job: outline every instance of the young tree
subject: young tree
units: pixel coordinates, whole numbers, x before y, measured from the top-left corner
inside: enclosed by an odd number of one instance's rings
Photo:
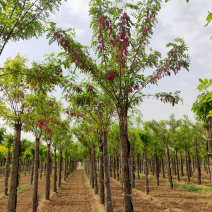
[[[8,195],[8,184],[9,172],[10,156],[10,151],[13,145],[14,137],[12,134],[6,134],[5,136],[4,145],[7,149],[8,147],[7,157],[5,167],[5,177],[4,190],[4,194],[7,195]]]
[[[168,58],[158,61],[160,57],[160,53],[156,50],[148,56],[145,52],[146,46],[149,42],[149,38],[153,34],[152,30],[157,21],[156,16],[160,9],[161,0],[148,1],[147,3],[125,4],[125,8],[130,8],[135,11],[131,14],[137,19],[137,23],[133,23],[127,13],[122,14],[125,10],[117,8],[110,0],[103,0],[99,1],[93,0],[90,3],[91,26],[94,32],[92,42],[92,47],[95,48],[95,52],[101,60],[100,64],[94,63],[88,53],[87,48],[74,41],[68,33],[70,30],[64,30],[55,27],[55,23],[50,23],[47,38],[51,38],[50,43],[57,40],[60,45],[64,48],[65,52],[58,54],[67,58],[63,63],[68,68],[73,63],[84,72],[89,73],[98,84],[104,89],[105,93],[109,96],[116,106],[119,118],[120,132],[120,144],[122,163],[122,175],[124,203],[124,211],[133,211],[132,193],[129,160],[130,151],[129,147],[129,143],[127,135],[127,118],[129,109],[135,102],[142,101],[145,95],[140,91],[150,83],[157,85],[157,81],[164,76],[170,76],[170,70],[177,74],[182,66],[188,70],[189,62],[189,56],[185,54],[187,48],[183,40],[179,38],[175,39],[175,43],[170,43],[166,45],[173,48],[168,53]],[[153,96],[160,97],[162,101],[166,102],[170,101],[174,106],[180,99],[178,90],[174,96],[170,93],[158,93]],[[139,72],[154,65],[157,71],[147,77]],[[132,27],[136,27],[134,31],[130,32]],[[122,1],[115,1],[116,4]],[[111,7],[108,5],[114,5]]]

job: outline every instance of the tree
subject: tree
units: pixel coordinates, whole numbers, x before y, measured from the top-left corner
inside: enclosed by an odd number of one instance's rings
[[[156,50],[151,54],[147,55],[145,52],[146,46],[149,42],[149,38],[153,33],[152,29],[156,24],[157,21],[156,16],[161,8],[160,5],[161,1],[149,1],[145,3],[138,2],[137,4],[124,4],[125,8],[131,8],[135,12],[131,14],[137,19],[137,23],[133,23],[127,13],[121,14],[125,11],[114,6],[109,7],[110,4],[113,5],[111,1],[105,0],[98,1],[92,0],[90,4],[91,26],[94,32],[92,40],[92,48],[96,48],[95,52],[101,60],[99,64],[95,63],[89,55],[86,47],[74,41],[72,37],[68,34],[71,30],[64,30],[57,28],[55,23],[50,22],[47,38],[50,38],[49,44],[57,40],[65,51],[57,56],[67,57],[63,63],[65,67],[71,67],[71,63],[75,63],[76,68],[80,68],[82,73],[88,73],[102,88],[115,104],[119,118],[120,132],[120,144],[122,163],[122,175],[124,203],[124,211],[133,211],[132,193],[131,184],[130,168],[129,164],[130,146],[127,135],[127,120],[129,107],[133,107],[133,103],[142,102],[145,95],[140,91],[150,83],[157,85],[157,81],[164,76],[170,76],[170,70],[177,74],[182,66],[188,70],[189,62],[189,56],[185,54],[187,48],[183,40],[179,38],[175,39],[175,43],[170,43],[166,45],[173,48],[168,53],[168,58],[159,61],[160,53]],[[155,94],[156,98],[160,97],[163,102],[170,101],[173,105],[178,103],[181,99],[179,96],[179,90],[174,95],[165,93],[159,93]],[[146,78],[140,71],[153,66],[158,70]],[[130,29],[134,26],[135,30],[131,34]],[[117,0],[115,3],[122,2]]]
[[[5,166],[5,177],[4,190],[4,194],[7,195],[9,194],[7,194],[8,190],[8,184],[9,172],[10,156],[10,151],[13,145],[14,137],[12,134],[6,134],[5,136],[4,145],[7,149],[8,147],[7,158]]]
[[[207,92],[209,91],[205,92],[204,92],[198,95],[197,99],[193,105],[192,107],[192,111],[195,113],[196,119],[200,121],[204,121],[206,127],[207,139],[207,144],[208,162],[209,169],[210,175],[211,185],[212,187],[212,173],[211,175],[212,168],[211,170],[212,164],[212,133],[211,129],[212,119],[211,113],[212,109],[212,103],[211,98],[212,92]]]
[[[34,37],[38,38],[40,36],[44,33],[45,29],[43,22],[45,22],[47,17],[49,17],[49,12],[54,12],[54,9],[58,9],[59,5],[61,4],[61,0],[51,0],[47,1],[39,0],[41,1],[36,0],[33,2],[30,0],[25,0],[21,1],[17,0],[2,0],[0,7],[0,21],[1,19],[0,28],[0,57],[6,45],[10,41],[17,41],[21,39],[26,40]]]

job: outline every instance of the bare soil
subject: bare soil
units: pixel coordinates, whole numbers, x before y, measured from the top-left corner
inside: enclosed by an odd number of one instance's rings
[[[83,175],[83,169],[79,169],[74,172],[72,177],[67,179],[66,183],[63,186],[62,184],[60,190],[55,197],[48,201],[45,201],[39,208],[38,212],[51,212],[55,211],[66,212],[70,211],[71,212],[90,212],[91,210],[91,196],[88,194],[87,189],[85,185],[85,181]]]

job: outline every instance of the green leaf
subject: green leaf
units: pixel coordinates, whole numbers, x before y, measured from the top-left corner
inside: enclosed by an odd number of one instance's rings
[[[189,0],[186,0],[187,3],[189,3]]]
[[[168,2],[170,0],[165,0],[165,2]]]
[[[207,83],[208,83],[208,79],[204,79],[204,82]]]
[[[203,83],[205,82],[201,79],[199,79],[200,84],[201,83]]]
[[[206,21],[208,21],[208,22],[212,20],[212,13],[211,13],[207,16]]]

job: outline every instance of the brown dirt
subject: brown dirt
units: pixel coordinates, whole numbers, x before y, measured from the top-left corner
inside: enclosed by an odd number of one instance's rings
[[[168,179],[163,179],[160,175],[160,185],[156,186],[155,180],[151,172],[149,175],[150,177],[149,184],[150,192],[148,196],[144,192],[145,187],[145,183],[144,179],[137,179],[136,177],[135,183],[135,187],[133,190],[133,200],[135,212],[138,211],[152,212],[159,211],[173,211],[196,212],[212,212],[212,197],[206,194],[202,194],[194,192],[190,192],[184,189],[174,188],[173,190],[169,189]],[[118,182],[112,178],[110,178],[111,180],[112,199],[113,203],[114,211],[120,212],[123,211],[122,186],[120,182]],[[203,185],[210,187],[209,174],[203,171],[202,175],[203,179]],[[181,178],[181,184],[187,184],[187,176]],[[191,185],[197,185],[197,179],[191,177]],[[176,176],[173,176],[174,182],[176,182]]]
[[[40,206],[38,211],[41,212],[51,212],[55,211],[66,212],[70,211],[73,212],[90,212],[91,210],[91,197],[88,195],[83,176],[83,169],[79,169],[74,172],[72,177],[67,179],[65,185],[61,185],[61,188],[56,197],[52,198],[50,201],[46,201]]]
[[[19,184],[20,184],[20,188],[25,188],[24,190],[19,193],[18,192],[17,201],[17,206],[16,211],[19,212],[31,212],[32,204],[33,186],[33,184],[30,184],[31,176],[29,175],[27,176],[23,176]],[[41,178],[43,179],[39,180],[38,190],[39,200],[39,205],[43,200],[44,202],[45,189],[45,185],[46,183],[45,178]],[[0,199],[0,212],[7,211],[7,209],[8,197],[4,196],[4,198]],[[53,182],[52,177],[51,175],[50,188],[51,190],[53,187]],[[63,177],[63,172],[62,175]]]

